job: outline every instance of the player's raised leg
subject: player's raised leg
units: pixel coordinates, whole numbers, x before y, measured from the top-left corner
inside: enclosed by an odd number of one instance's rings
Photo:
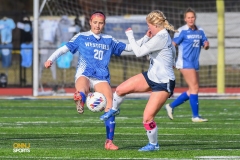
[[[144,78],[142,73],[139,74],[134,76],[130,78],[122,83],[117,87],[115,92],[113,96],[113,105],[111,109],[106,113],[100,117],[100,120],[106,120],[112,116],[118,115],[120,111],[120,106],[124,99],[126,94],[133,93],[138,93],[150,91],[150,89],[147,83]]]
[[[118,96],[116,92],[113,94],[113,103],[112,101],[113,105],[112,108],[107,112],[106,112],[102,115],[100,116],[100,120],[104,121],[108,119],[112,116],[114,116],[119,115],[120,111],[119,107],[120,105],[123,101],[125,96]]]

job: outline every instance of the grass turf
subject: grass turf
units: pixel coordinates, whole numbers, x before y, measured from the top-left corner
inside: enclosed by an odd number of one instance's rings
[[[152,152],[138,152],[139,148],[147,144],[148,140],[144,129],[142,125],[142,114],[147,100],[125,100],[121,107],[121,111],[120,115],[116,117],[116,127],[114,143],[119,146],[119,151],[107,151],[104,149],[105,131],[104,123],[99,120],[99,116],[103,113],[92,113],[86,107],[84,115],[79,115],[76,111],[75,106],[72,100],[0,100],[0,159],[102,159],[206,159],[223,158],[240,159],[240,121],[239,117],[240,109],[240,100],[200,100],[200,114],[209,119],[209,122],[201,123],[195,123],[191,122],[191,111],[188,103],[183,104],[174,110],[174,120],[169,120],[166,115],[166,111],[163,107],[158,114],[155,120],[158,126],[158,135],[160,146],[160,151]],[[25,143],[30,145],[30,153],[14,153],[13,150],[14,143]]]

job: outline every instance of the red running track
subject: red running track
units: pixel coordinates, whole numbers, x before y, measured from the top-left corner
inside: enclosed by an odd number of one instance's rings
[[[31,96],[33,95],[33,91],[32,88],[0,88],[0,96]],[[217,93],[217,88],[200,88],[199,91],[199,93]],[[238,93],[239,95],[240,91],[240,88],[226,88],[225,91],[225,93],[231,94]],[[174,93],[179,93],[183,92],[187,90],[187,88],[175,88]],[[75,91],[75,89],[73,88],[64,88],[65,92],[68,93],[74,93]],[[44,91],[51,91],[51,88],[45,88]],[[114,89],[113,90],[114,92]]]

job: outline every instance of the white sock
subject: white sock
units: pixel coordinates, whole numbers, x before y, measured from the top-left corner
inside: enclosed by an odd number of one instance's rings
[[[122,97],[117,95],[116,91],[115,93],[114,91],[113,98],[113,103],[112,110],[116,110],[115,111],[119,109],[120,105],[123,101],[125,97],[126,96],[122,96]]]
[[[154,145],[156,145],[158,142],[158,130],[157,125],[154,129],[145,131],[147,132],[147,135],[150,143]]]

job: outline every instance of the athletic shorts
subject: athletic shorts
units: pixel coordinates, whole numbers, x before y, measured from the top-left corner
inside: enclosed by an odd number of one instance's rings
[[[199,64],[198,60],[194,61],[192,61],[182,60],[184,59],[180,60],[180,58],[179,58],[176,63],[176,68],[179,69],[195,69],[197,72],[199,69]]]
[[[142,73],[145,79],[152,90],[154,92],[161,91],[165,91],[171,94],[169,96],[170,98],[173,94],[175,86],[175,80],[169,80],[169,82],[167,83],[157,83],[150,80],[147,75],[147,72],[144,72]]]
[[[104,82],[108,83],[108,81],[106,80],[99,80],[95,78],[87,77],[83,75],[78,76],[80,77],[76,77],[75,82],[76,84],[77,79],[81,77],[82,76],[86,77],[89,81],[90,85],[90,91],[94,91],[94,86],[99,83]]]

